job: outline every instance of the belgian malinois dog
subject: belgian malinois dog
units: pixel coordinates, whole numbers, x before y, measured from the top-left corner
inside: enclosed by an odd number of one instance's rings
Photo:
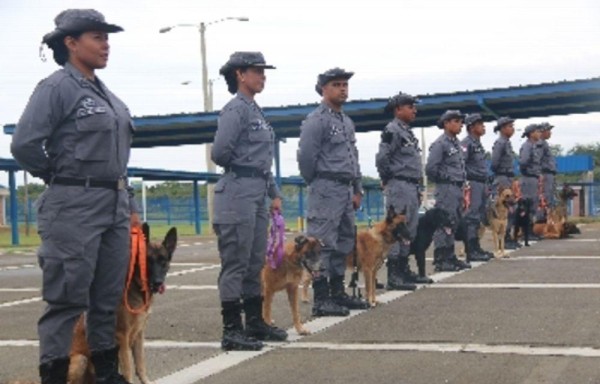
[[[154,294],[165,292],[165,280],[177,242],[177,231],[175,227],[171,228],[166,235],[162,243],[150,242],[149,226],[144,222],[142,228],[146,241],[146,251],[147,279],[150,291],[148,301],[144,303],[146,297],[142,288],[142,280],[137,270],[126,292],[117,312],[116,340],[119,347],[119,364],[120,372],[128,382],[133,382],[134,365],[137,376],[142,384],[152,384],[147,376],[144,349],[144,333],[150,312]],[[71,348],[68,380],[69,384],[95,384],[95,378],[93,368],[90,359],[90,351],[87,343],[85,330],[84,313],[75,325],[73,341]],[[132,313],[127,307],[143,310]]]
[[[375,292],[376,274],[383,264],[392,245],[399,241],[409,245],[411,237],[406,222],[405,212],[396,213],[394,207],[389,206],[386,218],[382,221],[375,224],[372,228],[358,232],[356,240],[357,263],[358,269],[363,271],[365,282],[366,296],[367,300],[371,306],[377,305]],[[346,260],[346,264],[348,268],[354,268],[354,255],[352,251],[348,256]]]
[[[514,204],[513,192],[511,187],[500,187],[497,198],[494,204],[488,207],[487,212],[487,221],[492,232],[495,251],[494,253],[495,257],[505,257],[505,237],[508,221],[509,210]]]
[[[263,308],[262,311],[264,321],[268,324],[272,324],[272,302],[275,292],[286,289],[295,329],[301,335],[306,335],[311,333],[303,327],[300,317],[298,294],[298,288],[303,276],[304,270],[311,276],[318,274],[321,264],[320,254],[322,243],[318,238],[301,235],[296,237],[294,241],[285,244],[284,254],[282,262],[278,267],[274,269],[266,263],[262,271]]]

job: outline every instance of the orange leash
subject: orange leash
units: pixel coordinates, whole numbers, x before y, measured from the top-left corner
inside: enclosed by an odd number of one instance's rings
[[[150,293],[147,275],[147,253],[145,236],[140,227],[131,227],[130,244],[130,262],[123,300],[126,307],[130,313],[137,314],[144,312],[150,306]],[[139,270],[141,283],[141,288],[143,295],[143,304],[137,308],[132,308],[129,303],[128,294],[131,283],[133,281],[136,268],[136,265],[139,266]]]
[[[466,211],[470,208],[471,202],[471,189],[470,185],[466,185],[463,189],[463,210]]]

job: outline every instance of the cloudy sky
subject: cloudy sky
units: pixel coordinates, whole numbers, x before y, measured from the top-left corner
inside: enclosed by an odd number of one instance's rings
[[[108,67],[96,74],[128,105],[135,116],[202,111],[200,40],[197,28],[179,27],[162,35],[159,28],[184,23],[196,24],[236,16],[249,17],[249,22],[230,21],[209,25],[207,32],[209,78],[214,79],[214,106],[217,110],[231,98],[217,72],[231,52],[239,50],[260,50],[278,69],[269,72],[265,91],[256,98],[261,106],[278,106],[318,102],[314,84],[317,74],[331,67],[338,66],[354,71],[350,92],[351,99],[382,98],[400,91],[416,94],[458,91],[600,77],[600,2],[589,0],[487,0],[396,0],[305,0],[301,1],[261,0],[248,1],[218,0],[113,0],[108,1],[62,0],[0,0],[0,125],[16,122],[37,82],[58,68],[51,58],[51,51],[45,50],[48,61],[42,62],[38,56],[41,37],[54,28],[53,17],[65,8],[97,8],[109,22],[124,26],[125,32],[111,35],[111,54]],[[198,171],[206,170],[202,145],[132,150],[131,166]],[[553,141],[568,149],[576,143],[600,141],[600,113],[517,121],[518,130],[531,122],[550,120],[555,126]],[[379,133],[358,134],[360,156],[364,174],[375,176],[374,158]],[[298,140],[289,140],[282,148],[282,170],[284,175],[298,174],[294,156]],[[0,157],[10,157],[10,137],[0,133]],[[433,127],[425,130],[427,144],[441,133]],[[489,149],[495,139],[491,125],[483,144]],[[515,137],[512,145],[518,149],[522,139]],[[6,185],[6,174],[0,174],[0,184]]]

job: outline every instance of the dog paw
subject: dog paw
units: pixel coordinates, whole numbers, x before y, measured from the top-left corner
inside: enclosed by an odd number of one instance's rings
[[[297,329],[297,333],[300,335],[304,336],[312,334],[311,333],[311,332],[303,327],[299,329]]]

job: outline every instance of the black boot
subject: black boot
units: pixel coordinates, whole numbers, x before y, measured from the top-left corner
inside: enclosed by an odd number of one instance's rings
[[[331,294],[332,301],[338,305],[345,307],[349,309],[370,309],[370,304],[364,300],[357,297],[353,297],[348,295],[345,291],[344,284],[344,276],[332,276],[329,280],[329,286]]]
[[[62,358],[60,359],[56,359],[49,362],[44,363],[39,366],[39,373],[41,380],[41,384],[66,384],[69,365],[69,358]]]
[[[473,239],[469,239],[466,243],[466,260],[469,262],[473,261],[478,262],[478,261],[485,262],[489,261],[489,257],[483,253],[479,252],[477,248],[477,241],[474,237]]]
[[[440,272],[453,272],[459,270],[459,269],[455,263],[447,259],[447,248],[440,248],[442,247],[434,249],[434,259],[435,271]]]
[[[416,273],[411,270],[408,262],[407,260],[406,265],[406,266],[404,270],[404,280],[410,283],[419,284],[432,284],[434,281],[430,278],[424,274],[422,275]]]
[[[262,303],[263,299],[260,295],[256,297],[245,298],[243,304],[244,311],[246,315],[245,330],[246,335],[262,341],[283,341],[287,340],[288,335],[285,330],[275,327],[265,323],[262,316]]]
[[[92,352],[91,357],[91,361],[94,366],[97,384],[129,384],[122,375],[119,374],[118,367],[118,355],[119,347],[115,347],[110,349]]]
[[[408,263],[406,258],[401,258],[397,260],[388,259],[387,264],[387,284],[386,288],[388,291],[391,290],[414,291],[416,289],[416,285],[410,282],[405,279],[405,270]]]
[[[454,263],[456,266],[458,270],[471,269],[472,267],[469,262],[465,262],[459,259],[456,255],[454,250],[454,246],[450,246],[445,248],[445,252],[446,258],[450,263]]]
[[[326,277],[320,277],[313,280],[312,284],[314,292],[314,302],[312,310],[312,316],[316,317],[325,316],[349,316],[349,310],[346,306],[339,305],[332,300],[329,290],[329,286]]]
[[[488,258],[488,260],[491,260],[493,257],[494,259],[494,254],[491,252],[483,250],[480,244],[480,240],[477,236],[474,240],[474,243],[476,248],[478,252],[483,254],[487,256]]]
[[[225,350],[242,350],[251,351],[260,350],[264,347],[262,342],[246,335],[244,332],[241,319],[241,304],[238,299],[235,301],[230,301],[222,302],[223,332],[221,347]]]

